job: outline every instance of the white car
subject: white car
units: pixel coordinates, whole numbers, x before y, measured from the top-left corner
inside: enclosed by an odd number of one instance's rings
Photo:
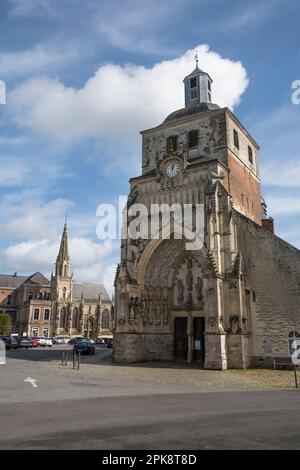
[[[57,344],[64,344],[64,338],[60,337],[56,337],[55,339],[57,342]]]
[[[53,344],[51,339],[50,338],[42,337],[37,337],[39,346],[46,347],[46,346],[51,347]]]

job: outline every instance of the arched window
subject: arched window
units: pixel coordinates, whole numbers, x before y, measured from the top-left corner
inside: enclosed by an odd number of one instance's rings
[[[63,328],[65,327],[66,321],[66,310],[64,307],[61,312],[60,323],[60,327]]]
[[[79,325],[80,317],[78,308],[75,308],[73,312],[73,317],[72,326],[73,328],[78,330],[79,329]]]
[[[67,289],[65,286],[63,289],[63,293],[62,297],[65,301],[66,297]]]
[[[109,329],[109,313],[106,309],[102,314],[101,328],[105,329]]]

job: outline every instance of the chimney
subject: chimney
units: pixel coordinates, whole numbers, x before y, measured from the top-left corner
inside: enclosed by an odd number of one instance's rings
[[[263,228],[264,228],[274,234],[275,230],[274,225],[274,220],[271,216],[270,218],[264,219],[262,219],[262,224]]]

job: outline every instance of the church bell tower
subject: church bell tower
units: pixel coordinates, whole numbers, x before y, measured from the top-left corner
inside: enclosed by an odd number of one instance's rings
[[[249,342],[250,290],[245,274],[243,255],[239,248],[242,244],[238,223],[240,217],[262,228],[261,196],[259,172],[259,146],[235,115],[227,107],[221,108],[212,101],[212,79],[209,74],[199,68],[196,55],[196,67],[184,80],[185,106],[173,112],[159,125],[141,132],[143,139],[142,162],[142,175],[131,178],[127,208],[134,204],[146,206],[148,215],[155,205],[171,207],[178,206],[203,207],[204,215],[203,247],[194,250],[186,248],[185,238],[141,237],[137,240],[126,239],[122,242],[121,257],[115,280],[116,294],[116,328],[114,336],[114,356],[116,361],[131,362],[150,360],[184,360],[197,363],[208,369],[225,369],[229,367],[248,367],[250,362]]]

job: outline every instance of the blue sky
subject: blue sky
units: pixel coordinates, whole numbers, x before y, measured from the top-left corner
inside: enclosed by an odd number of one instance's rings
[[[291,103],[292,83],[300,79],[299,2],[292,0],[171,0],[160,1],[108,0],[0,0],[0,77],[7,85],[7,104],[0,106],[0,272],[25,273],[39,270],[47,274],[51,271],[57,252],[57,247],[66,211],[68,216],[72,262],[76,279],[86,281],[103,281],[110,287],[119,255],[119,242],[100,242],[96,236],[96,209],[99,203],[117,201],[118,196],[128,194],[128,178],[139,174],[141,155],[141,142],[139,130],[159,124],[169,112],[183,106],[182,78],[194,68],[194,49],[198,48],[200,65],[214,78],[214,102],[231,107],[261,146],[260,160],[263,192],[269,207],[269,214],[275,218],[277,234],[300,248],[300,145],[299,141],[300,107]]]

